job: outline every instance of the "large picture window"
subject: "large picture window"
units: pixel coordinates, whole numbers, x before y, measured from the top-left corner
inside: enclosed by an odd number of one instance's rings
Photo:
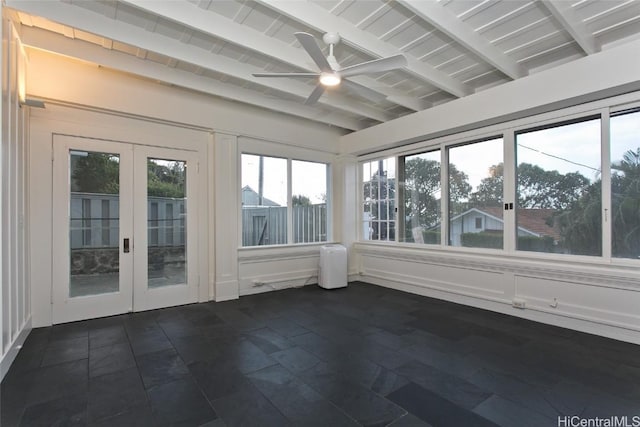
[[[425,142],[424,151],[414,148],[398,156],[361,162],[361,190],[362,197],[360,235],[367,241],[392,241],[464,248],[482,248],[503,250],[508,253],[540,253],[597,258],[611,263],[640,259],[640,105],[636,102],[627,106],[589,108],[583,115],[558,113],[545,114],[536,125],[529,118]],[[497,137],[480,136],[493,134]]]
[[[362,212],[363,226],[363,240],[395,241],[395,195],[396,187],[395,158],[388,158],[362,163],[363,199],[363,208]]]
[[[623,112],[612,116],[610,120],[611,162],[611,206],[612,240],[612,257],[639,259],[640,255],[640,111],[636,110],[629,112]]]
[[[278,244],[321,242],[327,240],[328,218],[327,210],[328,190],[328,165],[324,163],[311,162],[243,153],[241,157],[242,185],[242,246],[278,245]],[[291,182],[287,179],[291,175]]]
[[[600,256],[602,252],[602,215],[600,118],[595,118],[544,128],[516,133],[517,179],[517,205],[516,218],[518,234],[517,250]]]
[[[430,244],[439,244],[441,240],[440,231],[441,213],[441,175],[440,150],[399,157],[399,195],[398,218],[401,230],[399,237],[399,241]]]
[[[453,147],[448,149],[449,236],[449,245],[457,246],[503,249],[503,241],[504,225],[502,204],[503,196],[503,138],[497,138]]]

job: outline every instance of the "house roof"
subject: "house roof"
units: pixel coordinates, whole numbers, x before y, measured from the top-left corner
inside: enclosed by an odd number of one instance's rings
[[[280,206],[279,204],[265,197],[262,198],[262,203],[259,203],[259,194],[248,185],[247,185],[242,188],[242,206]]]
[[[640,32],[640,1],[493,0],[395,1],[378,0],[330,1],[132,1],[6,0],[3,4],[14,10],[21,25],[20,37],[25,46],[97,64],[105,68],[204,93],[324,123],[350,131],[361,129],[427,109],[538,73],[635,40]],[[294,32],[307,32],[315,36],[325,56],[329,50],[322,40],[324,32],[338,32],[342,40],[333,51],[341,68],[396,54],[404,54],[409,62],[401,69],[349,77],[353,85],[343,85],[324,94],[315,105],[303,105],[304,101],[313,90],[316,81],[287,78],[257,78],[253,73],[276,72],[317,72],[318,68],[296,40]]]
[[[556,211],[555,209],[531,209],[521,208],[516,210],[516,215],[518,227],[541,236],[550,236],[557,240],[561,237],[557,227],[551,226],[547,223]],[[504,211],[502,207],[484,207],[479,210],[502,220]]]

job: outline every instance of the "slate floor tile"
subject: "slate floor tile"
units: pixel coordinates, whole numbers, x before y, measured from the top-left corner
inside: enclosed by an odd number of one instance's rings
[[[74,426],[82,426],[86,425],[86,413],[87,403],[86,396],[79,394],[51,400],[27,407],[21,419],[20,426],[29,427],[48,427],[52,425],[52,420],[55,420],[55,425]]]
[[[136,363],[128,341],[124,342],[90,349],[89,355],[89,373],[90,377],[94,377],[123,370],[130,368],[135,367]]]
[[[322,365],[304,373],[300,378],[324,397],[342,410],[352,418],[364,425],[386,425],[405,414],[404,410],[361,385],[346,380],[339,374],[331,372]]]
[[[128,332],[132,348],[135,356],[143,355],[149,353],[170,349],[173,347],[169,340],[162,330],[158,326],[158,329],[155,329],[148,332],[140,333],[135,333],[132,335]]]
[[[188,369],[180,357],[174,349],[169,349],[143,355],[137,358],[137,363],[145,388],[149,389],[154,386],[176,380],[189,375]]]
[[[273,405],[265,396],[252,386],[214,400],[212,404],[216,412],[228,426],[263,427],[282,427],[291,425],[291,422],[286,419]]]
[[[221,350],[212,340],[202,335],[187,335],[189,336],[172,337],[171,341],[174,347],[177,351],[185,364],[188,364],[197,361],[201,361],[213,359],[220,354]]]
[[[433,427],[432,425],[411,414],[412,413],[409,413],[396,420],[387,426],[389,427]]]
[[[88,336],[70,339],[53,341],[44,350],[41,366],[48,366],[70,361],[88,358]]]
[[[321,360],[307,351],[299,347],[294,347],[273,353],[270,356],[287,369],[294,373],[301,373],[321,363]]]
[[[90,427],[154,427],[155,425],[153,420],[153,416],[150,404],[148,403],[143,405],[135,407],[127,411],[112,415],[111,417],[96,421],[89,422]]]
[[[88,416],[89,420],[94,421],[100,420],[120,413],[127,412],[138,406],[143,405],[147,403],[147,396],[141,379],[137,369],[134,368],[100,376],[96,378],[92,378],[89,385],[88,404]]]
[[[232,364],[241,372],[246,374],[247,373],[259,370],[277,363],[276,361],[248,340],[243,339],[232,343],[228,343],[223,349],[221,357],[226,361]]]
[[[216,413],[195,383],[191,378],[184,378],[171,382],[162,384],[148,390],[148,394],[155,422],[158,425],[199,425],[204,424],[217,418]]]
[[[309,331],[299,323],[303,324],[316,319],[310,317],[306,318],[302,317],[300,314],[293,317],[294,321],[289,318],[278,317],[278,318],[267,319],[265,323],[269,328],[284,337],[291,337],[303,334]]]
[[[230,363],[221,363],[218,361],[192,362],[188,367],[190,372],[202,391],[210,401],[239,392],[251,387],[249,380]]]
[[[426,422],[435,426],[452,426],[495,427],[497,424],[467,409],[454,404],[432,391],[426,389],[414,383],[410,383],[405,386],[388,395],[388,399],[400,406],[417,417]]]
[[[551,404],[545,394],[545,390],[523,382],[512,376],[491,371],[486,369],[483,369],[469,379],[470,382],[485,390],[517,403],[524,407],[554,419],[559,415],[564,414]]]
[[[28,372],[29,378],[25,380],[30,384],[26,403],[29,404],[46,401],[60,396],[85,394],[88,387],[88,359],[82,359],[41,368],[37,370]]]
[[[313,286],[249,296],[229,302],[195,304],[33,329],[0,386],[0,425],[5,426],[33,425],[152,426],[162,425],[219,427],[243,425],[279,426],[332,426],[349,425],[431,426],[557,425],[556,414],[576,414],[586,417],[640,415],[640,346],[358,282],[352,282],[348,288],[330,291]]]
[[[396,372],[405,377],[410,379],[415,383],[437,394],[459,406],[470,410],[486,399],[491,396],[491,392],[481,388],[463,379],[437,369],[431,366],[418,362],[410,362],[396,369]]]
[[[109,345],[124,343],[128,343],[128,338],[124,326],[120,324],[98,329],[89,330],[89,348],[92,349]]]
[[[517,425],[523,427],[533,427],[558,425],[558,417],[547,417],[537,412],[528,409],[515,402],[506,399],[500,396],[494,395],[474,408],[474,412],[492,421],[498,425],[506,427]]]
[[[245,335],[251,342],[263,351],[268,354],[287,349],[293,346],[291,342],[281,335],[269,328],[262,328],[256,330],[248,331]]]
[[[293,423],[298,425],[319,426],[355,426],[357,423],[311,388],[281,366],[276,365],[247,375],[253,383],[279,410],[283,415]]]

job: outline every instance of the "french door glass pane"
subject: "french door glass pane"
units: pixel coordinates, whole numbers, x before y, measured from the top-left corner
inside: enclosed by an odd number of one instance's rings
[[[174,285],[186,285],[186,218],[187,210],[186,187],[186,162],[182,161],[147,158],[147,175],[148,249],[148,288],[155,288]]]
[[[115,292],[119,289],[119,155],[113,154],[70,150],[69,154],[70,166],[70,236],[70,266],[69,297],[76,297]]]

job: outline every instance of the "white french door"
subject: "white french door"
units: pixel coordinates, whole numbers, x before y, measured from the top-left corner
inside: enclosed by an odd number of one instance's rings
[[[197,182],[197,154],[191,151],[56,135],[53,141],[54,160],[53,179],[53,324],[189,303],[197,301],[198,285]]]

